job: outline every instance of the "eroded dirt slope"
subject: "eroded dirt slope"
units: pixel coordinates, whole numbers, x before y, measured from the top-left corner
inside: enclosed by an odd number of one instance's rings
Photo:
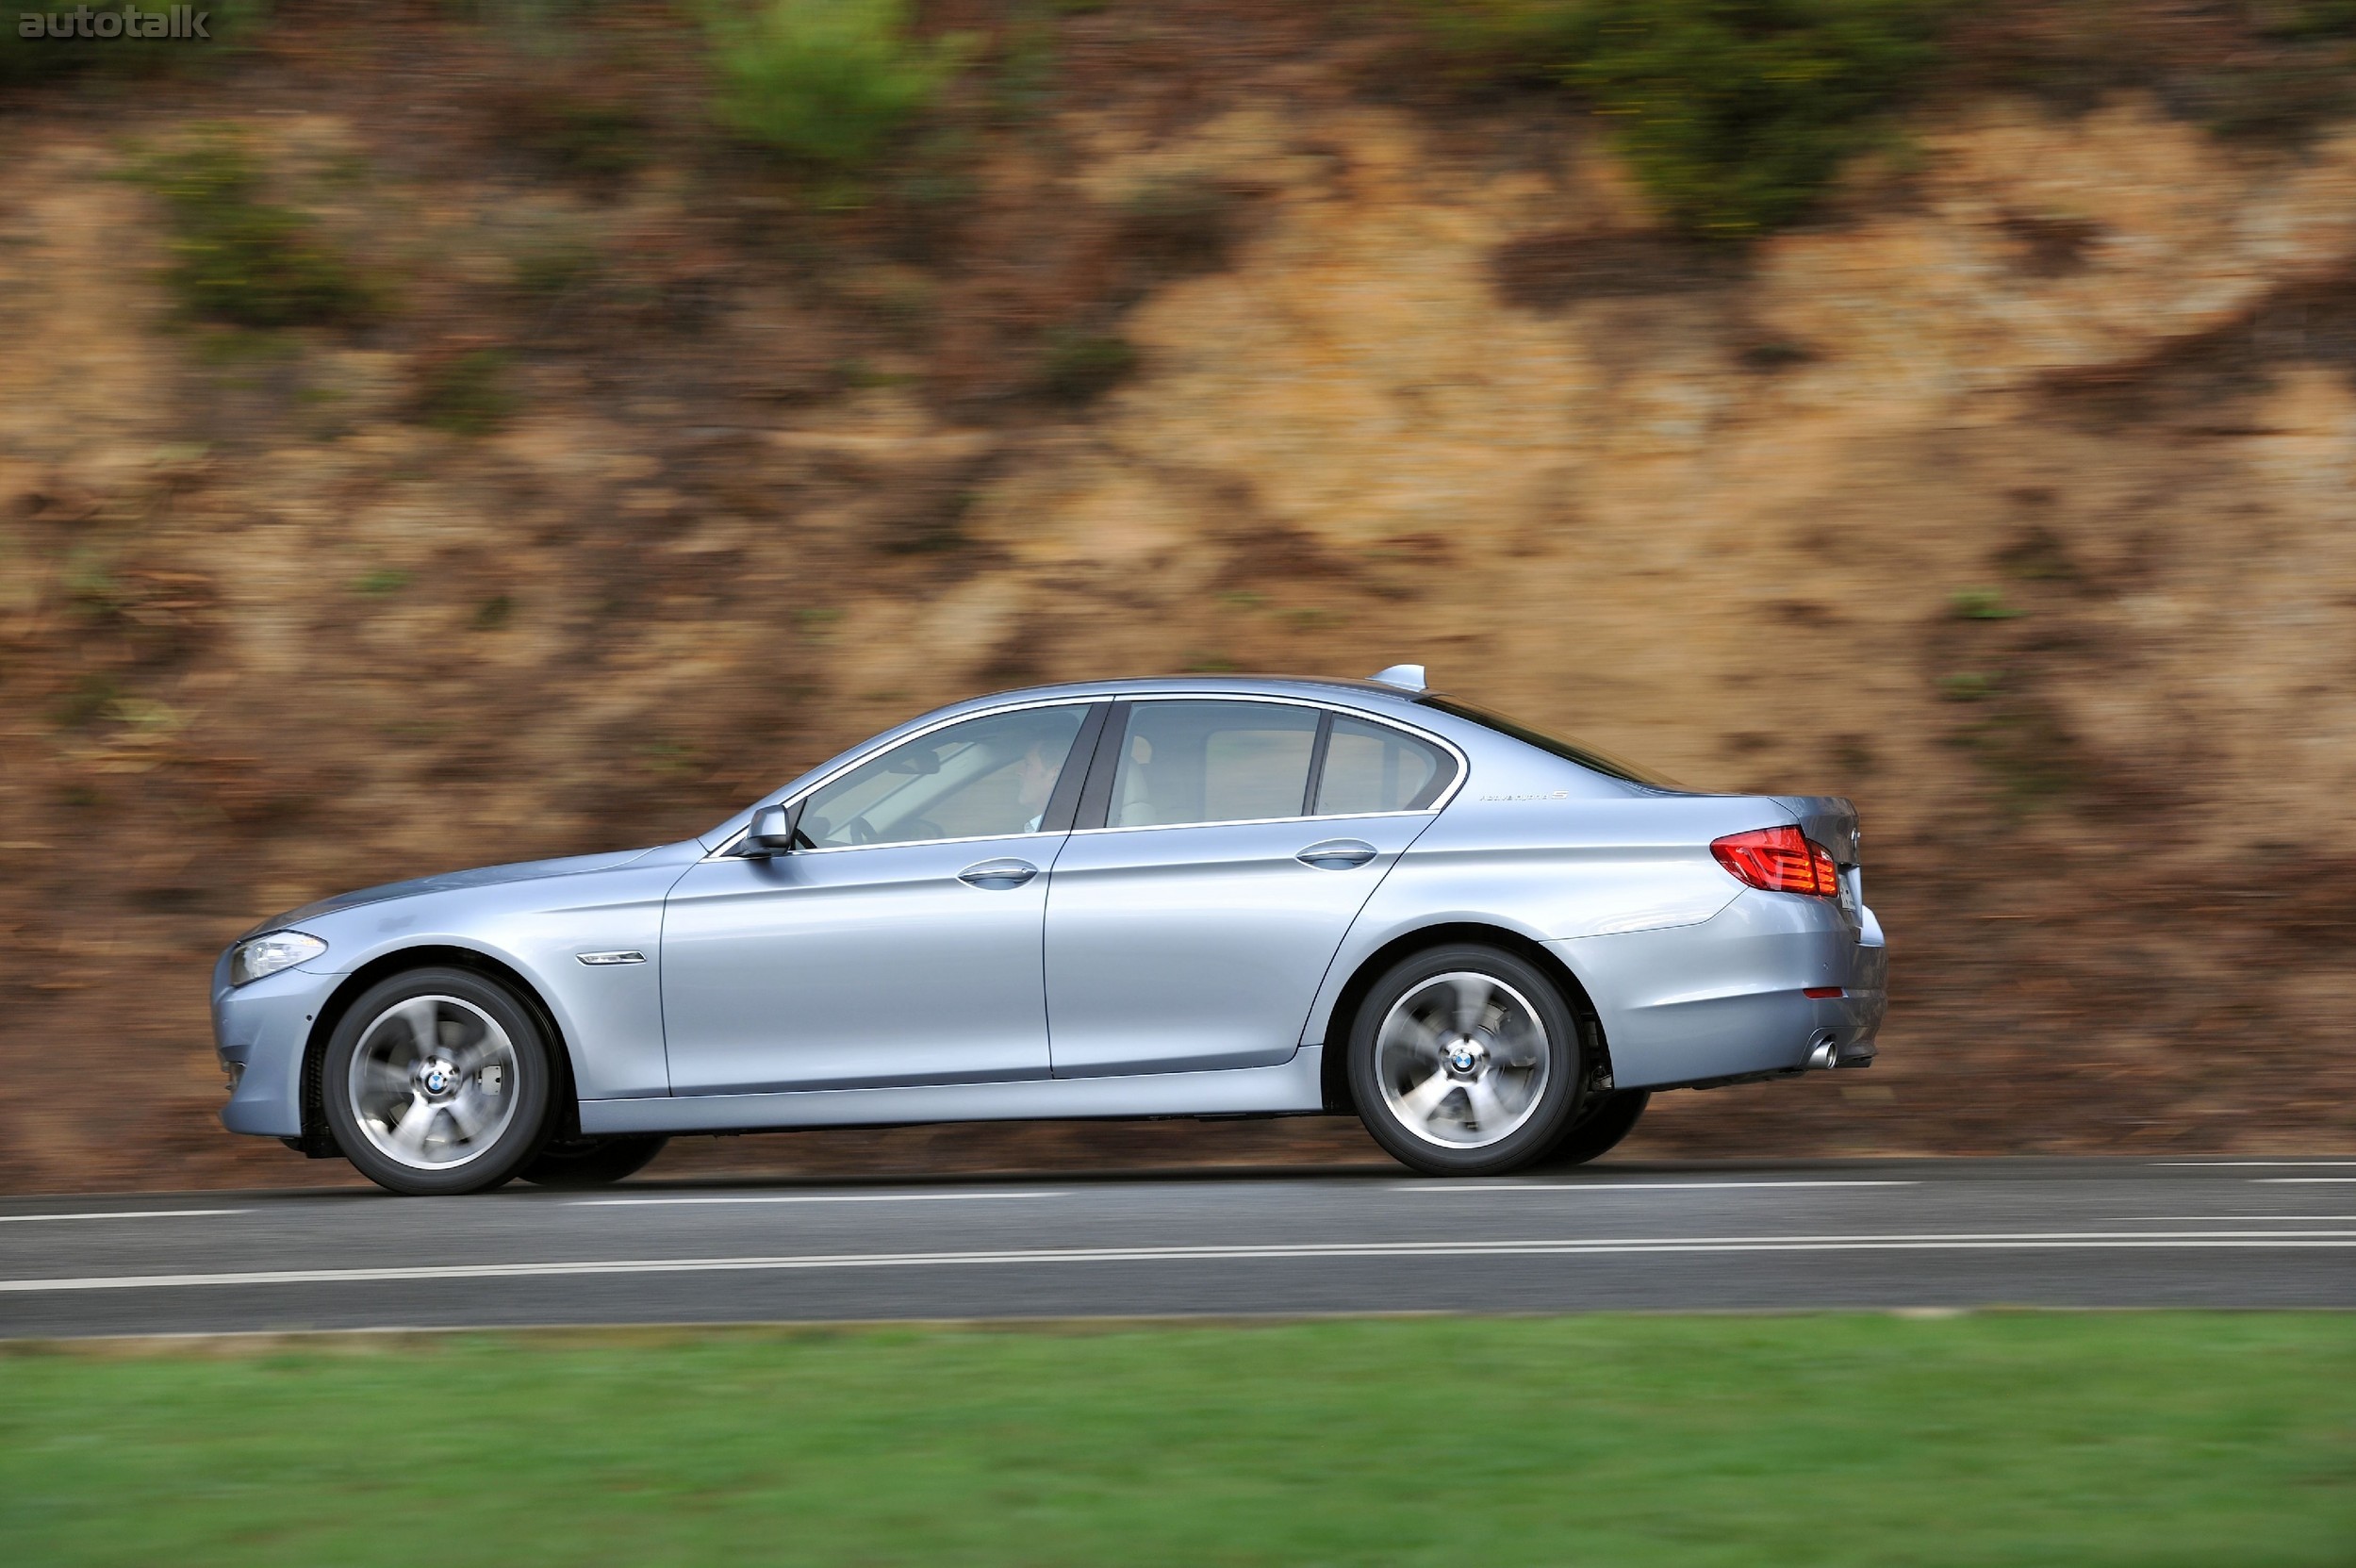
[[[1194,71],[1190,91],[1148,91],[1071,23],[1071,91],[975,160],[961,205],[903,233],[890,213],[808,219],[758,168],[692,142],[592,181],[511,153],[489,44],[437,25],[393,41],[293,28],[237,80],[144,89],[131,105],[41,97],[14,107],[0,200],[0,933],[11,998],[0,1018],[0,1183],[18,1188],[318,1179],[321,1168],[220,1134],[202,992],[213,952],[252,919],[332,890],[431,869],[676,838],[886,721],[972,692],[1054,677],[1244,668],[1352,674],[1421,659],[1444,685],[1709,785],[1847,792],[1866,814],[1869,892],[1893,936],[1894,1013],[1870,1075],[1663,1098],[1628,1153],[2252,1149],[2350,1143],[2356,611],[2356,134],[2291,153],[2234,151],[2130,94],[2076,116],[1998,99],[1923,111],[1912,172],[1738,264],[1670,243],[1588,130],[1543,103],[1437,114],[1367,91],[1363,46],[1331,28],[1264,26]],[[375,325],[228,343],[174,315],[161,208],[124,171],[225,122],[395,298]],[[667,1158],[848,1167],[1372,1156],[1346,1126],[989,1131],[802,1136]],[[421,415],[439,366],[488,345],[502,369],[499,417],[466,434]],[[1081,331],[1132,343],[1135,371],[1100,395],[1057,382],[1056,344]],[[656,127],[677,126],[683,80],[651,68],[629,87]],[[1214,194],[1174,227],[1154,195]]]

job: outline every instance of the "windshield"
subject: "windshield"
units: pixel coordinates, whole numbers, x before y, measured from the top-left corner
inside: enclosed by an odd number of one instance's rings
[[[1583,744],[1552,735],[1489,710],[1448,698],[1428,695],[1417,699],[1419,703],[1482,726],[1602,774],[1649,787],[1680,791],[1685,787],[1664,776]]]

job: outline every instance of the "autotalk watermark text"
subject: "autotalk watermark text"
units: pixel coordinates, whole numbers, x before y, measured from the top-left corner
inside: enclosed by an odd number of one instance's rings
[[[210,41],[209,13],[187,5],[174,5],[159,10],[144,10],[130,5],[118,9],[96,9],[83,5],[66,12],[20,13],[19,35],[25,39],[188,39]]]

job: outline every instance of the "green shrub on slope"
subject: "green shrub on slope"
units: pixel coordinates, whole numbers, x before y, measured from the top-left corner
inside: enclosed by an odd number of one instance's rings
[[[1670,220],[1691,234],[1721,239],[1744,239],[1801,218],[1849,157],[1871,144],[1878,133],[1875,122],[1934,55],[1931,39],[1938,0],[1428,0],[1440,36],[1462,53],[1569,82],[1614,123],[1620,147]]]
[[[151,157],[140,177],[167,202],[173,223],[171,281],[188,311],[196,317],[253,329],[354,322],[375,313],[376,295],[307,214],[265,200],[260,171],[235,132],[221,130]]]
[[[172,0],[136,0],[128,6],[140,13],[140,33],[134,36],[57,38],[23,36],[22,25],[27,17],[73,16],[78,8],[74,0],[27,0],[0,19],[0,85],[27,84],[88,73],[140,76],[212,64],[232,56],[259,33],[269,10],[263,0],[198,0],[191,9],[204,15],[206,38],[146,36],[148,25],[170,27]],[[95,11],[107,8],[120,18],[126,8],[126,0],[107,6],[101,0],[79,24],[95,25]]]
[[[957,69],[965,50],[962,38],[924,41],[910,36],[907,0],[771,0],[741,10],[716,5],[705,13],[720,83],[718,115],[733,131],[791,158],[837,173],[847,173],[872,161],[895,134],[929,108]]]

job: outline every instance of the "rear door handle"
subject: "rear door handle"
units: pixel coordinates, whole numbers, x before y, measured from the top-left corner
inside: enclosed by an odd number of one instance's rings
[[[1354,839],[1336,839],[1314,844],[1299,851],[1295,858],[1305,864],[1321,869],[1345,869],[1363,866],[1375,858],[1378,852],[1374,846]]]
[[[958,874],[958,880],[976,888],[1001,890],[1021,887],[1038,874],[1038,867],[1025,861],[1008,858],[985,861],[967,867]]]

